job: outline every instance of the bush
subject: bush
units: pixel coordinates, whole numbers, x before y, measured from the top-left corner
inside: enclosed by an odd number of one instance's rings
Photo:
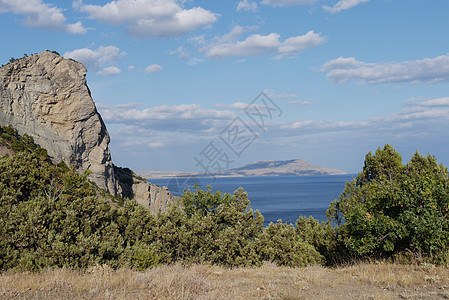
[[[292,224],[288,224],[279,222],[277,223],[270,223],[269,225],[258,238],[258,251],[261,256],[261,260],[266,261],[274,262],[279,265],[291,267],[304,267],[309,265],[320,264],[324,262],[324,257],[296,231]]]
[[[253,211],[247,193],[241,188],[232,194],[212,193],[211,188],[203,190],[196,187],[194,191],[186,190],[179,202],[173,203],[166,212],[154,216],[146,209],[131,200],[112,200],[120,204],[113,206],[99,195],[105,194],[96,185],[89,181],[87,172],[80,174],[63,163],[55,165],[50,162],[45,150],[36,145],[31,137],[21,136],[11,127],[0,127],[2,142],[16,152],[11,157],[5,156],[0,159],[0,270],[38,270],[49,267],[87,268],[91,266],[107,264],[112,267],[128,266],[141,270],[163,263],[208,263],[231,267],[238,266],[258,266],[264,261],[271,261],[281,265],[294,267],[322,263],[331,248],[334,232],[329,224],[319,224],[316,220],[301,218],[297,220],[297,228],[284,223],[271,224],[263,229],[263,217],[259,211]]]
[[[153,242],[158,248],[163,262],[168,263],[176,261],[183,261],[187,263],[196,262],[204,262],[228,266],[249,265],[259,264],[259,258],[254,249],[254,239],[262,232],[263,217],[258,211],[254,212],[251,208],[246,192],[241,189],[237,190],[233,195],[218,192],[212,193],[209,187],[206,191],[196,188],[195,193],[188,190],[184,193],[180,204],[186,205],[174,205],[165,213],[160,213],[157,218],[155,227],[153,231]]]
[[[337,223],[341,239],[348,251],[359,256],[390,257],[406,252],[435,261],[446,261],[446,254],[449,249],[449,193],[448,170],[442,165],[438,165],[437,160],[432,155],[424,156],[416,152],[406,165],[402,165],[401,157],[391,146],[387,145],[382,149],[378,149],[374,155],[368,153],[365,160],[365,166],[355,179],[347,184],[344,191],[339,198],[332,203],[328,211],[329,218]]]

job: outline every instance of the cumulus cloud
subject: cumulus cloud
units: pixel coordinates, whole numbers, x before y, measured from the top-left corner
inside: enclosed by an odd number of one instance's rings
[[[361,3],[367,2],[371,0],[341,0],[338,2],[332,7],[326,5],[322,6],[323,9],[328,12],[333,13],[338,13],[344,10],[350,9],[351,8]]]
[[[170,106],[166,105],[148,108],[141,108],[140,103],[128,103],[130,104],[112,105],[98,104],[97,106],[104,120],[108,123],[124,124],[127,126],[137,126],[144,130],[150,130],[169,132],[185,132],[198,133],[198,131],[208,132],[219,123],[224,127],[236,114],[228,110],[212,109],[204,108],[197,104],[187,104]]]
[[[112,76],[117,75],[121,73],[121,70],[119,68],[115,67],[107,67],[97,72],[98,75],[103,76]]]
[[[151,65],[145,68],[145,73],[150,74],[148,73],[153,73],[157,72],[162,71],[163,67],[158,64],[154,64],[152,65]]]
[[[226,110],[218,110],[202,108],[199,104],[186,104],[170,106],[164,105],[151,108],[147,108],[141,109],[139,103],[129,103],[131,104],[117,105],[113,106],[109,105],[100,105],[105,119],[120,123],[121,122],[143,121],[160,120],[191,119],[219,118],[224,119],[233,118],[234,114]]]
[[[71,58],[81,62],[89,69],[90,68],[97,70],[99,75],[116,75],[120,73],[120,69],[115,66],[120,58],[123,54],[118,47],[114,46],[100,46],[95,50],[84,48],[78,49],[64,53],[64,58]]]
[[[303,5],[312,4],[318,1],[316,0],[263,0],[261,3],[261,4],[274,6],[279,6],[281,7],[286,6]]]
[[[420,101],[417,99],[413,98],[406,101],[406,105],[410,106],[421,107],[449,107],[449,97],[441,97],[443,98],[432,99],[430,100]]]
[[[178,1],[172,0],[118,0],[109,2],[104,5],[79,5],[79,9],[89,15],[89,18],[98,20],[106,24],[115,26],[124,24],[128,25],[127,29],[133,36],[141,38],[161,38],[178,36],[196,29],[202,26],[210,25],[217,20],[218,15],[212,12],[199,7],[195,7],[188,9],[183,8]]]
[[[226,43],[219,44],[213,46],[207,51],[206,56],[214,58],[221,58],[229,56],[250,56],[257,55],[262,53],[275,51],[281,44],[279,40],[280,36],[276,33],[271,33],[267,35],[254,34],[242,41]]]
[[[415,83],[432,83],[449,81],[449,55],[444,55],[433,58],[426,58],[421,60],[417,60],[400,62],[376,63],[369,63],[358,61],[353,57],[346,58],[342,57],[329,61],[323,65],[321,71],[326,72],[327,77],[334,82],[339,84],[344,83],[350,80],[359,80],[360,83],[369,84],[406,82]]]
[[[366,136],[379,136],[380,133],[389,133],[395,136],[405,136],[418,133],[422,135],[433,133],[439,127],[435,124],[445,124],[449,123],[449,97],[426,100],[419,100],[413,99],[405,101],[406,107],[398,112],[392,112],[391,114],[376,116],[372,117],[365,121],[355,121],[309,120],[280,124],[280,129],[284,130],[284,135],[290,135],[294,132],[301,135],[316,134],[320,134],[328,132],[365,132]],[[444,126],[440,128],[446,128],[446,126]]]
[[[21,20],[26,26],[39,29],[50,30],[57,30],[72,34],[83,34],[87,31],[83,26],[81,22],[79,22],[72,24],[68,24],[66,18],[62,12],[62,9],[55,6],[53,4],[45,3],[41,0],[0,0],[0,13],[10,12],[25,16],[25,20]]]
[[[251,35],[245,39],[239,41],[238,39],[244,31],[244,28],[237,26],[232,29],[231,32],[220,37],[216,37],[215,42],[201,50],[206,52],[206,56],[212,58],[223,58],[231,56],[253,56],[268,53],[277,53],[274,58],[280,59],[297,55],[304,50],[317,46],[325,42],[325,38],[319,34],[314,33],[314,31],[310,31],[304,35],[289,38],[282,42],[280,40],[280,35],[276,33],[271,33],[266,35],[254,34]]]
[[[275,57],[279,59],[286,57],[294,56],[302,52],[303,50],[315,47],[324,43],[325,42],[325,38],[319,34],[317,34],[313,31],[310,31],[304,35],[300,36],[292,37],[285,40],[280,46],[278,50],[279,54]]]
[[[253,11],[257,10],[258,6],[257,3],[249,0],[242,0],[244,1],[240,1],[237,6],[237,11]]]

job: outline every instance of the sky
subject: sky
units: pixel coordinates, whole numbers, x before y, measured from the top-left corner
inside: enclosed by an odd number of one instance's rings
[[[93,98],[111,137],[110,147],[114,164],[137,170],[168,170],[206,172],[238,167],[259,160],[285,160],[302,158],[312,163],[353,173],[361,172],[365,154],[389,143],[402,155],[405,164],[415,152],[434,155],[440,163],[449,167],[449,0],[248,0],[238,1],[169,0],[63,1],[41,0],[0,0],[1,62],[50,49],[82,62],[88,70],[87,80]]]

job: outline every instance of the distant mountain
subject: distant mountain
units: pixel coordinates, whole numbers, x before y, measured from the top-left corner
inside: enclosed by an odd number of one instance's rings
[[[322,175],[335,175],[346,174],[346,172],[338,169],[332,169],[317,165],[314,165],[302,159],[295,159],[297,160],[273,161],[259,161],[240,167],[221,172],[220,175],[225,176],[299,176]]]
[[[297,160],[274,161],[258,161],[244,166],[210,174],[202,173],[191,173],[172,171],[141,171],[137,172],[138,175],[149,178],[184,177],[193,176],[191,175],[209,177],[207,176],[224,177],[262,176],[300,176],[323,175],[336,175],[347,174],[345,171],[323,167],[324,166],[314,165],[302,159],[295,159]]]

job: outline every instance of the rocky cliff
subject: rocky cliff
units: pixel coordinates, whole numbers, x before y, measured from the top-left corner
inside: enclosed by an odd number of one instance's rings
[[[129,169],[121,169],[126,171],[117,172],[118,168],[112,164],[110,151],[108,147],[110,138],[103,120],[97,111],[86,82],[86,68],[80,63],[70,59],[66,59],[49,51],[25,57],[0,68],[0,125],[5,126],[11,125],[18,130],[19,134],[27,134],[33,137],[36,143],[46,149],[54,162],[64,161],[68,165],[74,166],[81,171],[91,170],[90,179],[103,189],[116,196],[134,197],[136,201],[147,206],[153,211],[161,208],[174,197],[163,189],[136,178]]]

